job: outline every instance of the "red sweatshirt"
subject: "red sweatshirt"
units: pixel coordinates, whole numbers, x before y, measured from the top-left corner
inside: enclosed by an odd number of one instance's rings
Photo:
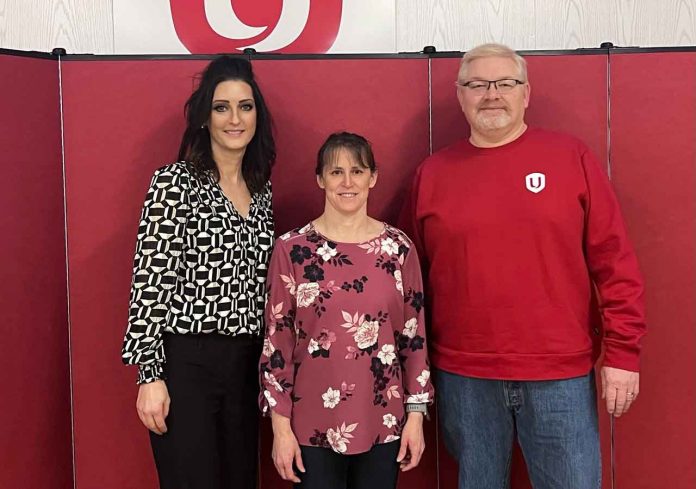
[[[424,260],[431,325],[431,358],[435,367],[460,375],[497,379],[534,380],[570,378],[588,373],[596,360],[599,348],[592,348],[602,334],[605,351],[604,365],[635,371],[639,369],[640,340],[645,330],[642,280],[615,196],[603,170],[585,145],[573,137],[530,127],[520,138],[499,148],[478,148],[463,140],[430,156],[417,170],[411,207],[413,238]],[[592,285],[598,289],[600,320]]]

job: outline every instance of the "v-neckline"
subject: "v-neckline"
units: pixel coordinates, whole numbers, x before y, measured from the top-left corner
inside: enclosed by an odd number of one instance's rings
[[[226,200],[237,215],[245,222],[249,219],[252,213],[255,198],[254,194],[250,192],[251,199],[250,200],[248,212],[245,217],[235,206],[231,199],[227,196],[219,182],[211,178],[211,180],[221,194],[222,198]]]

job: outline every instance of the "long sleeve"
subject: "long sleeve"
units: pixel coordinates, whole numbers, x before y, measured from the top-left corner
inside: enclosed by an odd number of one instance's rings
[[[405,394],[404,403],[433,403],[434,392],[430,377],[430,368],[427,356],[423,286],[418,256],[415,248],[411,247],[404,261],[401,271],[402,287],[404,295],[404,323],[403,331],[396,334],[400,361],[403,373],[403,383]]]
[[[588,150],[581,155],[587,186],[587,193],[584,201],[586,220],[584,243],[587,262],[591,276],[599,292],[601,313],[603,318],[605,355],[604,365],[634,371],[639,371],[640,341],[646,330],[644,307],[644,288],[636,257],[628,238],[625,226],[616,197],[607,178],[601,170],[599,164]]]
[[[127,364],[137,364],[139,368],[138,383],[147,383],[163,378],[163,364],[165,360],[162,339],[162,333],[167,320],[172,293],[177,281],[177,270],[181,253],[187,213],[189,208],[185,192],[187,175],[177,172],[170,165],[155,172],[146,196],[139,223],[130,300],[128,324],[122,351],[123,362]]]
[[[420,191],[420,185],[423,166],[422,163],[417,169],[414,176],[407,196],[401,208],[398,220],[398,227],[406,233],[413,242],[420,258],[421,264],[421,268],[426,276],[425,271],[425,267],[427,263],[425,251],[422,223],[418,218],[418,199]]]
[[[296,342],[296,300],[294,295],[297,287],[291,262],[281,240],[278,240],[272,255],[268,279],[268,297],[265,314],[266,318],[266,330],[263,349],[259,366],[261,389],[259,404],[263,414],[269,414],[269,408],[281,415],[291,418],[293,402],[292,398],[295,370],[293,359]]]

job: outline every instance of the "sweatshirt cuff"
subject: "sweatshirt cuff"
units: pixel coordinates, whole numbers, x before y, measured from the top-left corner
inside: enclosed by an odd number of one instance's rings
[[[163,379],[163,367],[161,363],[155,363],[153,364],[143,365],[139,365],[138,379],[137,382],[139,384],[151,383],[152,382]]]
[[[621,348],[617,345],[613,345],[605,342],[605,349],[604,358],[602,364],[604,366],[635,372],[640,372],[640,357],[638,351],[631,351]]]

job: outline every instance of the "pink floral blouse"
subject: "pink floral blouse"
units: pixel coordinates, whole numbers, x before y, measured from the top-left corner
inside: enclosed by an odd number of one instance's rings
[[[266,336],[260,362],[261,393],[259,403],[264,414],[270,409],[291,419],[291,425],[300,445],[330,448],[339,453],[352,454],[368,451],[373,445],[397,440],[405,423],[404,403],[432,403],[433,395],[425,338],[422,281],[417,254],[410,239],[401,231],[388,225],[378,237],[365,243],[341,243],[329,240],[318,233],[311,224],[287,233],[276,241],[268,276],[269,295],[266,310]]]

